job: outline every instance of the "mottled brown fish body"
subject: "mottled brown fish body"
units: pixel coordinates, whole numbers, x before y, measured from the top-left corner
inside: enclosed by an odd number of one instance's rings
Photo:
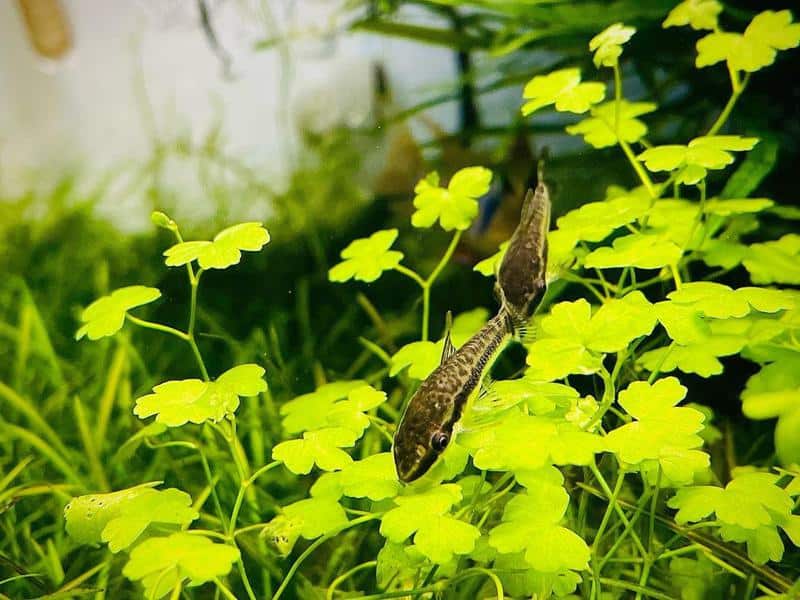
[[[507,314],[502,310],[449,358],[442,363],[421,385],[408,404],[394,439],[393,453],[398,474],[401,481],[410,482],[424,474],[435,462],[453,435],[453,429],[461,417],[469,398],[480,382],[484,372],[492,358],[512,332],[512,325]]]
[[[523,332],[546,287],[547,237],[550,221],[550,202],[548,190],[541,178],[535,191],[529,191],[524,201],[519,225],[512,236],[497,275],[496,291],[501,304],[498,314],[458,350],[450,355],[449,334],[446,340],[442,363],[421,385],[410,401],[395,434],[393,448],[394,460],[399,479],[404,482],[414,481],[427,472],[446,448],[453,436],[455,426],[461,417],[469,399],[479,384],[492,358],[510,335],[517,335]]]
[[[549,229],[551,204],[547,187],[541,181],[534,191],[529,190],[524,201],[519,224],[512,237],[498,271],[496,288],[504,308],[508,310],[516,322],[528,321],[536,307],[536,302],[541,296],[546,286],[547,250],[547,234]]]

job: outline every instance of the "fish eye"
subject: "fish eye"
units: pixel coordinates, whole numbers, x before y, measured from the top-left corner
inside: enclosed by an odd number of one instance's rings
[[[447,446],[450,438],[448,434],[443,432],[437,432],[433,434],[431,441],[431,445],[434,450],[438,452],[443,452]]]

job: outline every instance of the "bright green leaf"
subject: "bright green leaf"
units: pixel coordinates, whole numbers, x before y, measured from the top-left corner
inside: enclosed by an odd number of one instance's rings
[[[561,217],[557,221],[558,229],[573,233],[577,239],[593,242],[598,242],[603,240],[615,230],[628,224],[645,215],[650,207],[650,200],[642,194],[631,193],[604,201],[585,204]]]
[[[775,241],[753,244],[749,248],[743,263],[745,267],[749,272],[753,283],[759,284],[782,283],[795,285],[800,284],[800,234],[788,234]]]
[[[170,427],[177,427],[189,422],[198,424],[209,420],[218,421],[234,413],[240,404],[240,397],[254,396],[267,389],[267,384],[263,379],[264,369],[258,365],[248,364],[235,367],[222,374],[216,381],[206,382],[196,379],[170,381],[154,386],[153,393],[137,398],[133,413],[143,419],[156,414],[156,421]]]
[[[523,91],[523,96],[526,101],[522,107],[522,114],[526,116],[547,105],[554,104],[557,111],[565,112],[582,113],[586,112],[592,105],[602,101],[605,96],[605,84],[592,82],[582,83],[579,68],[569,68],[553,72],[547,75],[534,76],[526,85]]]
[[[420,228],[429,228],[438,220],[444,231],[468,229],[478,212],[478,199],[488,192],[492,174],[488,169],[481,167],[467,167],[458,171],[453,175],[447,188],[443,188],[438,185],[438,177],[428,177],[420,181],[415,188],[414,206],[417,210],[412,216],[412,226]]]
[[[592,116],[566,128],[567,133],[574,135],[582,135],[587,143],[596,148],[601,148],[615,145],[618,140],[616,132],[615,123],[617,116],[616,102],[612,101],[595,106],[592,110]],[[656,104],[645,102],[629,102],[623,99],[620,103],[619,116],[619,136],[628,143],[635,143],[647,134],[647,126],[636,117],[656,111]]]
[[[343,260],[329,270],[329,280],[336,282],[342,282],[354,279],[366,282],[376,281],[384,271],[393,269],[398,266],[403,257],[402,252],[389,250],[399,234],[397,228],[375,232],[370,237],[354,240],[340,254]]]
[[[709,34],[697,42],[698,55],[696,61],[697,67],[704,67],[726,60],[731,69],[749,72],[754,72],[773,63],[778,50],[784,50],[796,47],[800,44],[800,24],[792,22],[792,16],[789,10],[776,11],[766,10],[755,16],[743,34],[726,32],[715,32]]]
[[[471,451],[474,463],[478,468],[486,470],[510,470],[514,471],[538,469],[550,463],[587,465],[592,462],[594,455],[605,448],[603,439],[596,435],[584,432],[574,425],[565,421],[512,413],[489,426],[461,434],[458,441]],[[536,439],[537,443],[532,446],[530,440]]]
[[[589,548],[581,538],[567,528],[558,525],[566,510],[569,497],[561,485],[542,483],[534,487],[529,487],[527,493],[517,495],[507,503],[503,517],[503,522],[490,531],[489,543],[503,554],[524,551],[526,562],[537,571],[545,573],[552,573],[570,569],[579,570],[588,568]]]
[[[281,407],[280,412],[283,418],[283,428],[288,433],[294,433],[321,428],[328,425],[327,414],[337,401],[347,398],[350,393],[356,389],[366,386],[365,382],[358,380],[338,381],[322,385],[313,392],[301,395],[287,402]]]
[[[74,337],[79,340],[85,336],[92,340],[113,335],[122,328],[127,312],[136,307],[152,302],[161,296],[161,292],[156,288],[136,285],[121,288],[92,302],[81,314],[81,320],[83,324]]]
[[[224,269],[240,262],[242,251],[258,251],[271,240],[267,230],[259,222],[249,222],[232,226],[225,229],[216,235],[213,241],[191,241],[178,243],[168,249],[164,253],[166,266],[181,266],[196,260],[202,269]]]
[[[123,575],[134,581],[141,580],[148,598],[161,598],[174,589],[179,582],[188,579],[191,587],[227,575],[236,561],[240,558],[239,550],[231,545],[215,543],[206,537],[184,533],[175,533],[167,537],[158,537],[147,539],[132,550],[130,558],[123,569]]]
[[[617,454],[621,462],[644,469],[649,467],[648,463],[658,462],[663,473],[662,483],[668,485],[684,485],[692,481],[695,473],[707,468],[709,463],[708,455],[695,449],[702,445],[702,439],[696,434],[703,429],[704,415],[695,409],[675,406],[686,396],[686,389],[674,376],[657,380],[653,385],[643,381],[633,382],[619,396],[618,403],[636,420],[611,431],[605,439],[609,449]]]
[[[642,161],[649,170],[655,172],[683,169],[678,177],[678,183],[695,184],[706,176],[707,169],[722,169],[735,161],[731,151],[740,151],[752,149],[759,139],[730,135],[719,135],[717,136],[703,136],[691,140],[687,146],[677,145],[658,146],[649,148],[636,157]]]
[[[563,378],[573,373],[587,375],[598,371],[601,366],[601,357],[591,352],[578,340],[560,338],[548,338],[537,340],[528,348],[527,363],[530,367],[525,374],[535,380],[551,381]]]
[[[682,255],[681,248],[673,242],[654,235],[632,234],[615,239],[612,247],[602,247],[596,249],[586,256],[584,263],[587,268],[619,268],[631,266],[643,269],[653,269],[676,264]]]
[[[678,510],[676,521],[681,524],[702,521],[713,513],[722,524],[720,532],[725,541],[746,542],[748,546],[748,553],[753,560],[760,564],[769,560],[780,561],[784,549],[776,528],[781,526],[791,537],[796,533],[797,519],[792,513],[794,502],[786,490],[776,485],[779,476],[768,473],[748,471],[738,475],[723,488],[708,486],[698,486],[681,489],[667,502],[670,507]]]
[[[302,439],[290,440],[279,443],[273,448],[272,455],[273,459],[283,462],[290,471],[297,474],[308,474],[315,464],[322,470],[329,471],[341,470],[352,462],[352,458],[340,448],[353,446],[359,435],[351,430],[338,427],[331,427],[312,431],[305,431]]]
[[[592,350],[605,353],[616,352],[623,349],[633,340],[639,337],[649,335],[655,326],[656,322],[656,315],[654,307],[640,291],[634,291],[619,299],[612,299],[602,305],[592,318],[589,326],[583,334],[587,348]]]
[[[622,44],[627,43],[637,30],[632,27],[627,27],[620,23],[615,23],[604,30],[590,40],[589,49],[595,53],[593,58],[594,62],[597,67],[603,66],[610,67],[617,65],[619,57],[622,52]]]
[[[356,498],[365,497],[375,501],[382,500],[396,496],[402,487],[397,477],[391,452],[384,452],[369,456],[364,459],[352,463],[344,468],[339,474],[339,483],[345,495]]]
[[[383,516],[380,529],[381,534],[392,542],[401,543],[413,534],[416,547],[421,553],[433,562],[440,564],[448,563],[456,553],[462,555],[471,552],[480,534],[478,529],[447,514],[452,506],[460,502],[462,498],[460,486],[453,484],[442,484],[412,495],[399,496],[394,499],[396,507],[390,510]]]
[[[149,526],[164,530],[187,525],[199,516],[191,506],[191,497],[178,489],[154,490],[156,483],[145,484],[111,493],[86,495],[74,498],[65,508],[64,513],[67,533],[78,543],[89,544],[107,542],[111,551],[115,553],[128,547],[136,541]]]
[[[716,0],[685,0],[671,10],[662,25],[664,28],[689,25],[695,30],[715,30],[717,27],[717,18],[722,9],[722,5]]]

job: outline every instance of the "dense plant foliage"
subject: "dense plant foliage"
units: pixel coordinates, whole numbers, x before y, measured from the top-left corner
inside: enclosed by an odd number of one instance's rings
[[[798,589],[782,562],[800,543],[800,515],[794,514],[800,492],[800,345],[800,293],[774,285],[800,284],[800,236],[790,233],[771,241],[749,243],[761,216],[787,214],[769,198],[752,198],[747,153],[759,147],[759,138],[721,132],[752,74],[775,61],[776,52],[800,45],[800,27],[787,11],[763,11],[741,33],[722,31],[717,20],[722,8],[715,0],[686,0],[668,14],[663,27],[688,26],[699,32],[697,68],[728,68],[732,95],[709,130],[670,145],[648,143],[647,117],[659,110],[654,102],[625,98],[621,62],[636,30],[619,22],[598,33],[588,45],[599,73],[592,79],[571,66],[533,77],[523,90],[522,113],[534,119],[543,108],[584,116],[565,129],[594,148],[617,147],[642,184],[635,188],[609,187],[607,197],[562,215],[549,236],[549,289],[525,343],[526,358],[516,377],[486,381],[443,457],[423,479],[405,487],[398,482],[389,449],[404,403],[438,363],[445,343],[431,333],[431,296],[490,187],[493,172],[479,165],[458,170],[445,185],[434,172],[417,184],[410,225],[422,231],[442,230],[452,237],[440,258],[426,274],[406,265],[401,232],[390,228],[351,242],[328,273],[332,283],[406,277],[420,288],[420,338],[398,348],[365,339],[359,340],[384,366],[359,378],[330,381],[319,371],[315,390],[276,404],[264,366],[238,358],[259,354],[234,347],[232,363],[207,365],[197,335],[200,283],[268,245],[271,236],[259,222],[233,225],[209,240],[185,241],[176,222],[160,212],[152,220],[176,239],[164,253],[166,266],[186,271],[189,298],[185,329],[141,317],[163,291],[138,284],[116,289],[83,309],[76,336],[104,344],[118,339],[92,427],[80,396],[71,405],[86,459],[78,467],[59,436],[24,395],[1,383],[0,395],[30,428],[3,421],[3,435],[32,451],[0,478],[0,511],[8,513],[21,498],[50,494],[65,500],[64,523],[27,541],[41,558],[40,570],[59,587],[48,598],[102,591],[105,597],[204,597],[212,592],[227,598],[444,596],[449,597],[720,598],[759,595],[791,597]],[[738,465],[729,445],[722,455],[714,450],[723,436],[697,382],[725,371],[725,358],[738,355],[758,366],[741,391],[743,413],[752,420],[776,419],[773,457]],[[133,346],[126,324],[165,335],[184,345],[198,377],[160,381],[141,393],[119,387],[124,363],[144,372],[159,358]],[[485,323],[489,311],[481,307],[455,316],[449,335],[458,347]],[[110,486],[107,470],[148,453],[153,456],[141,479]],[[129,411],[143,423],[111,447],[106,435],[112,412]],[[36,455],[49,464],[61,483],[16,484]],[[65,558],[87,552],[86,545],[106,546],[90,552],[95,564],[67,579]],[[740,155],[745,159],[715,196],[711,173],[731,167]],[[20,573],[3,582],[28,597],[33,574]],[[474,269],[491,277],[504,250],[503,245]],[[755,284],[733,288],[717,281],[740,270]],[[4,528],[29,528],[40,517],[35,511],[20,523],[4,522]],[[188,472],[203,476],[202,487],[185,492]],[[27,328],[37,329],[37,316],[30,314]],[[383,323],[379,309],[368,306],[375,320]]]

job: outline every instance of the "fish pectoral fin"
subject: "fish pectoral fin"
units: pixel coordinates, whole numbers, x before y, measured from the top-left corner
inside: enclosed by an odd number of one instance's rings
[[[440,365],[444,363],[457,351],[451,340],[452,318],[452,312],[448,310],[446,318],[446,331],[443,349],[440,361]]]
[[[486,373],[482,379],[480,385],[480,390],[476,398],[476,402],[480,403],[488,400],[493,395],[492,386],[494,381],[490,374]]]

